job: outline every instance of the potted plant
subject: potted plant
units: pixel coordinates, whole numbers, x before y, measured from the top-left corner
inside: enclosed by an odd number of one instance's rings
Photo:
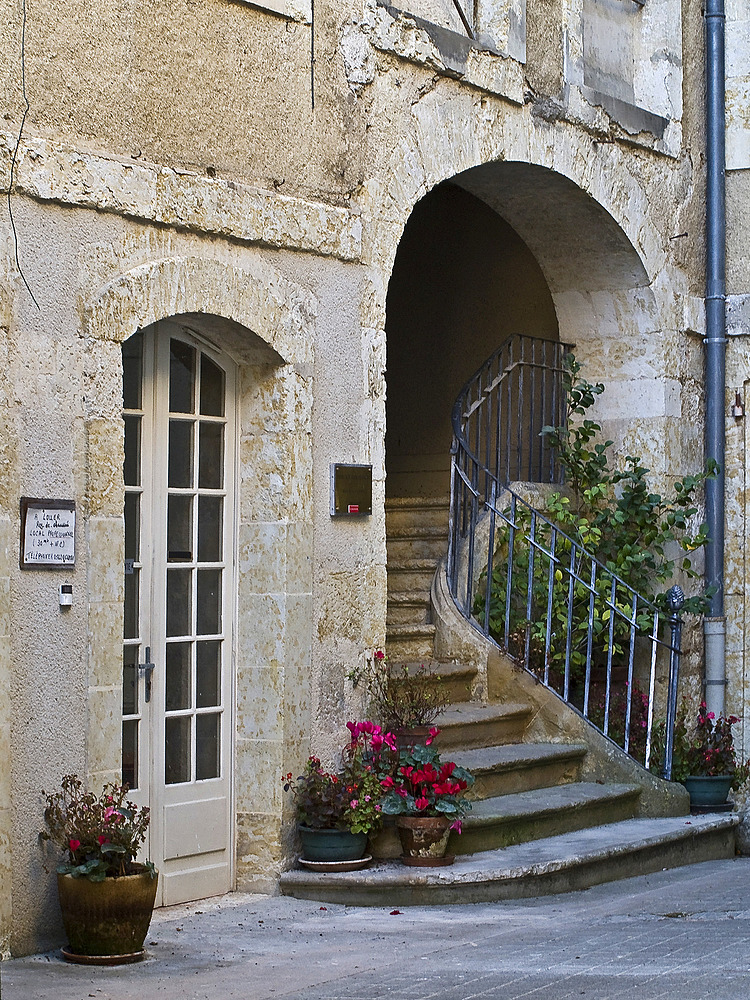
[[[449,703],[449,697],[440,675],[430,673],[424,663],[418,666],[405,664],[391,665],[382,649],[377,649],[367,660],[364,668],[353,669],[348,676],[355,688],[362,682],[365,686],[368,703],[368,714],[385,728],[395,734],[398,745],[407,747],[428,737],[433,723]]]
[[[470,772],[451,761],[442,762],[438,752],[432,745],[418,745],[401,750],[396,772],[383,778],[380,782],[385,792],[382,802],[382,813],[395,816],[403,851],[401,860],[405,864],[415,866],[433,866],[453,863],[454,857],[445,855],[450,830],[461,832],[461,818],[472,806],[462,795],[473,784],[474,779]]]
[[[296,816],[303,852],[301,863],[311,867],[360,861],[364,857],[368,836],[378,831],[382,821],[380,801],[382,793],[380,783],[385,755],[395,751],[395,743],[391,734],[383,732],[380,726],[368,721],[346,723],[352,737],[342,752],[342,767],[335,771],[326,771],[317,756],[309,756],[303,773],[295,780],[290,772],[284,776],[284,790],[293,794]]]
[[[740,720],[734,715],[715,717],[714,712],[708,712],[706,702],[701,701],[695,725],[689,725],[686,699],[683,703],[675,724],[672,779],[682,782],[689,791],[691,806],[706,807],[722,806],[726,801],[734,780],[738,765],[733,740],[732,727]]]
[[[118,964],[140,960],[144,956],[143,945],[150,922],[156,894],[158,874],[151,862],[138,863],[135,858],[145,838],[149,822],[149,810],[127,799],[128,787],[114,783],[106,784],[100,796],[84,790],[82,781],[74,774],[63,776],[60,791],[48,795],[44,816],[46,827],[41,836],[66,852],[68,859],[57,867],[58,894],[69,945],[62,950],[66,960],[88,964]]]

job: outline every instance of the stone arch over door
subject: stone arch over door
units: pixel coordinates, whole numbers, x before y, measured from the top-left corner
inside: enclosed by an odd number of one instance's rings
[[[236,593],[234,791],[235,886],[267,887],[280,857],[281,803],[275,775],[296,767],[308,726],[309,629],[311,594],[311,430],[314,299],[260,260],[239,267],[214,258],[164,258],[128,269],[98,291],[85,306],[87,446],[88,486],[84,513],[88,545],[89,682],[88,687],[88,773],[93,784],[119,776],[122,675],[118,646],[122,632],[123,571],[122,390],[121,344],[135,332],[167,319],[183,325],[195,336],[234,359],[238,375],[238,422],[236,472]]]
[[[436,186],[413,207],[399,243],[388,291],[386,323],[388,346],[388,447],[389,495],[404,495],[403,482],[415,482],[417,494],[447,491],[450,410],[460,387],[508,334],[519,333],[571,343],[590,376],[607,382],[606,404],[598,409],[609,436],[635,454],[654,452],[650,463],[663,466],[663,453],[653,447],[655,420],[666,444],[672,431],[664,386],[676,329],[669,329],[641,256],[609,212],[570,179],[537,164],[498,162],[471,167]],[[418,434],[421,419],[425,436],[440,433],[445,462],[428,450],[428,442],[403,440],[403,435]],[[422,330],[424,317],[442,297],[445,315],[436,312]],[[470,266],[471,254],[481,245],[482,251]],[[507,316],[493,315],[506,303]],[[458,302],[462,314],[448,317]],[[476,314],[468,329],[465,313]],[[420,259],[433,262],[420,269]],[[440,343],[432,357],[429,346]],[[450,215],[453,202],[461,208]],[[414,359],[421,356],[423,371]],[[504,295],[496,288],[505,283]]]
[[[400,144],[384,150],[366,185],[363,249],[370,280],[363,321],[366,337],[380,349],[371,362],[372,371],[386,371],[386,299],[394,262],[405,228],[417,204],[444,181],[457,186],[483,200],[505,222],[511,226],[534,255],[552,295],[561,341],[574,342],[590,373],[608,384],[607,434],[621,447],[653,454],[653,469],[668,470],[699,467],[699,447],[680,426],[680,414],[674,401],[680,389],[673,358],[685,356],[680,346],[686,330],[700,329],[700,301],[692,295],[687,271],[680,265],[669,241],[676,220],[666,205],[680,205],[686,197],[685,181],[677,163],[652,172],[641,168],[638,151],[623,144],[596,141],[590,134],[536,117],[530,109],[486,106],[481,114],[470,90],[447,93],[438,86],[403,116]],[[686,357],[678,376],[691,394],[699,395],[700,370]],[[622,418],[637,400],[641,425]],[[385,423],[385,402],[373,419]],[[639,400],[646,396],[648,409],[644,412]]]
[[[386,451],[388,497],[446,496],[450,484],[451,407],[463,385],[497,348],[514,335],[559,342],[557,317],[551,293],[538,262],[516,231],[488,204],[451,180],[437,186],[416,204],[403,233],[388,288],[386,325],[388,364],[387,430]],[[525,446],[529,459],[536,449]],[[529,442],[529,430],[524,430],[524,440]]]

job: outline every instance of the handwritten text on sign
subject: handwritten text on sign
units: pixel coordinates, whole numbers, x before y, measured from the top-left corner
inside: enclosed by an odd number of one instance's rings
[[[25,564],[71,565],[75,564],[75,510],[38,507],[29,506],[26,515],[24,535],[24,560]]]

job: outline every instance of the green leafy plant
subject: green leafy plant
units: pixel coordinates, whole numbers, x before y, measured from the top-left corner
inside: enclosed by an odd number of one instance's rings
[[[608,722],[608,734],[618,746],[624,747],[628,708],[630,708],[630,720],[628,734],[628,753],[642,764],[646,763],[646,747],[648,727],[649,700],[647,695],[635,681],[631,685],[627,682],[620,688],[612,692],[609,709]],[[606,695],[603,683],[597,682],[592,685],[590,701],[589,718],[600,730],[604,730],[606,703]]]
[[[690,722],[691,712],[687,699],[683,699],[676,718],[673,748],[672,780],[681,781],[690,776],[735,775],[739,770],[737,785],[741,784],[746,778],[747,765],[738,761],[733,741],[732,727],[741,720],[733,715],[716,717],[713,712],[708,712],[706,702],[701,701],[695,722]],[[664,737],[660,741],[660,759]]]
[[[696,493],[706,480],[716,475],[717,465],[712,460],[706,471],[674,481],[670,497],[652,491],[648,479],[650,470],[642,465],[640,458],[627,455],[624,469],[611,469],[609,453],[613,441],[595,443],[602,427],[584,415],[604,389],[603,383],[592,384],[580,377],[581,367],[572,354],[566,357],[564,383],[568,420],[564,426],[542,428],[565,471],[573,495],[572,500],[557,494],[550,506],[550,520],[561,522],[562,530],[573,529],[575,538],[595,553],[598,560],[638,592],[664,607],[666,597],[656,586],[672,580],[678,567],[690,577],[699,575],[692,567],[690,554],[708,543],[707,526],[703,523],[693,534],[691,521],[698,512],[695,502]],[[686,599],[683,613],[705,611],[705,597],[699,596]],[[673,542],[684,552],[680,559],[669,557],[665,549]]]
[[[429,672],[424,664],[414,667],[406,664],[392,665],[383,651],[378,648],[367,660],[364,667],[352,670],[347,676],[355,688],[364,683],[368,702],[368,714],[388,730],[394,731],[431,725],[450,701],[441,677]]]
[[[549,499],[546,512],[548,522],[535,516],[530,509],[518,503],[511,526],[511,508],[499,519],[488,605],[486,572],[480,577],[473,612],[481,622],[488,611],[490,634],[538,675],[548,670],[553,687],[561,684],[566,658],[574,681],[581,676],[589,654],[589,622],[593,662],[606,663],[611,645],[614,665],[624,661],[632,639],[633,597],[629,587],[662,611],[666,611],[666,588],[679,568],[689,577],[696,577],[690,555],[708,542],[705,524],[694,531],[691,524],[698,510],[694,498],[705,480],[715,474],[715,464],[703,473],[677,480],[666,498],[649,487],[649,471],[638,458],[626,455],[624,468],[611,469],[609,451],[613,441],[597,442],[602,427],[585,415],[604,390],[603,383],[593,384],[580,377],[580,365],[568,354],[564,379],[568,422],[564,426],[543,428],[565,471],[570,493],[556,492]],[[642,603],[636,610],[636,634],[647,634],[654,626],[653,613]],[[698,595],[685,600],[683,613],[704,612],[707,597]],[[589,552],[601,565],[593,576]],[[535,546],[529,545],[533,518]],[[508,594],[508,561],[512,588]]]
[[[394,737],[370,721],[346,723],[352,738],[342,752],[342,766],[336,771],[325,771],[318,756],[309,756],[302,775],[295,779],[291,772],[282,777],[284,791],[292,793],[295,802],[297,823],[315,829],[335,829],[348,830],[353,833],[374,833],[381,825],[382,817],[380,800],[382,796],[381,777],[392,769],[397,753]]]
[[[445,816],[454,821],[454,827],[460,831],[460,819],[471,807],[471,803],[463,797],[463,793],[475,782],[470,772],[451,761],[443,762],[437,750],[430,745],[417,745],[408,749],[401,750],[397,766],[393,774],[382,779],[381,784],[385,792],[382,802],[382,811],[388,815]]]
[[[73,773],[62,778],[60,791],[50,794],[43,792],[47,799],[44,815],[46,830],[41,833],[42,839],[51,841],[68,854],[68,861],[57,867],[59,873],[98,882],[108,877],[119,877],[136,873],[145,868],[156,878],[156,871],[151,861],[140,865],[134,860],[145,838],[150,818],[148,807],[139,806],[127,799],[128,786],[114,783],[107,784],[100,795],[84,791],[83,782]]]

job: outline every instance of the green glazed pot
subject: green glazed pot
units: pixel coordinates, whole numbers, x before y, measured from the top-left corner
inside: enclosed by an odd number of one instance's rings
[[[302,857],[307,861],[314,861],[333,862],[358,860],[364,857],[367,843],[367,834],[354,834],[348,830],[330,829],[316,829],[298,825],[302,846]]]
[[[720,806],[725,803],[733,780],[733,775],[715,775],[713,776],[689,776],[684,779],[683,783],[690,795],[690,805],[702,807]]]

